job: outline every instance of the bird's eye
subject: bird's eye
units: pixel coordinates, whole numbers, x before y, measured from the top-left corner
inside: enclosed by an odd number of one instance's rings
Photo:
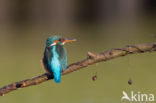
[[[64,38],[60,38],[59,41],[62,42],[64,41]]]
[[[60,39],[57,41],[61,41],[61,37]]]

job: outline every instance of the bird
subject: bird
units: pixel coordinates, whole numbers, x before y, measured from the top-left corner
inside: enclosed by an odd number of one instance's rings
[[[67,54],[66,50],[64,46],[65,43],[70,42],[76,41],[76,39],[72,39],[62,38],[64,37],[53,35],[55,36],[51,36],[47,38],[46,42],[46,46],[44,51],[44,55],[42,60],[43,66],[44,64],[44,69],[54,77],[54,81],[57,83],[60,83],[61,81],[61,72],[66,70],[67,66]]]
[[[123,91],[123,95],[121,99],[122,102],[124,99],[131,101],[130,100],[130,99],[128,95],[125,91]]]

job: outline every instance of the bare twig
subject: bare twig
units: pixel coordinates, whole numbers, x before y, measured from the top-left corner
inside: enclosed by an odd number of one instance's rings
[[[84,68],[90,65],[100,62],[112,59],[119,57],[128,55],[129,54],[141,53],[148,52],[156,51],[156,43],[144,43],[146,44],[130,45],[126,46],[123,48],[112,49],[101,53],[94,53],[88,52],[88,57],[85,59],[79,62],[74,63],[69,65],[65,71],[61,73],[63,74],[61,75],[64,75],[78,70],[82,68]],[[3,96],[8,93],[15,90],[26,87],[34,85],[37,85],[48,80],[53,79],[53,78],[50,74],[46,73],[45,74],[29,79],[28,79],[18,82],[13,83],[7,86],[5,86],[1,88],[0,89],[0,95]]]

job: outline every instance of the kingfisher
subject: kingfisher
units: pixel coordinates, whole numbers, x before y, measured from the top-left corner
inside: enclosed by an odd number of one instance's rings
[[[47,37],[46,45],[44,53],[44,56],[42,61],[44,66],[45,70],[49,73],[54,77],[54,81],[57,83],[60,83],[61,81],[61,73],[63,70],[64,72],[67,66],[67,55],[66,50],[64,46],[65,43],[70,42],[76,41],[76,39],[70,39],[64,38],[60,36],[52,36],[48,38]]]

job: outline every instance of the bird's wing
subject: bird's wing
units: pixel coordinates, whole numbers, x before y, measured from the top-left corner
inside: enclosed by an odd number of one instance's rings
[[[123,96],[121,100],[126,99],[130,101],[130,99],[125,91],[123,91]]]
[[[45,48],[43,61],[46,71],[51,72],[51,69],[50,65],[53,54],[50,52],[51,51],[47,49],[49,48]]]
[[[61,46],[57,48],[57,52],[59,55],[59,60],[61,65],[61,69],[64,71],[66,69],[67,65],[67,56],[66,49],[62,46]]]

